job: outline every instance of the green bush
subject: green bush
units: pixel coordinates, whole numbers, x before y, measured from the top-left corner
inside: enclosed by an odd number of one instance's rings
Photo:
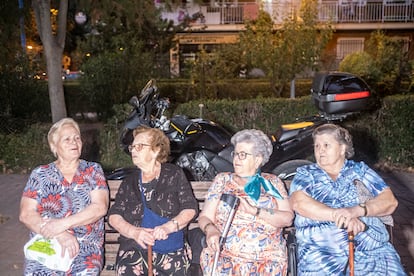
[[[33,122],[38,121],[51,121],[50,110],[50,105],[48,91],[46,82],[39,80],[31,79],[27,77],[22,77],[20,73],[12,72],[0,72],[0,105],[1,107],[0,116],[7,116],[11,118],[29,119]]]
[[[339,66],[339,71],[347,72],[352,73],[359,76],[372,85],[374,81],[377,82],[380,74],[379,70],[375,66],[374,60],[372,58],[367,52],[356,52],[346,56],[341,62]]]
[[[414,95],[397,95],[387,97],[383,99],[381,108],[370,113],[364,113],[354,118],[345,121],[344,126],[350,129],[359,146],[372,148],[376,153],[380,163],[385,162],[391,165],[405,168],[414,166],[414,120]],[[268,134],[274,134],[281,124],[294,122],[297,117],[313,115],[317,113],[310,101],[310,97],[302,97],[297,99],[265,98],[259,98],[255,100],[242,100],[238,101],[226,100],[216,100],[194,101],[179,105],[172,112],[176,114],[184,114],[190,117],[199,117],[200,113],[199,103],[204,105],[202,114],[203,118],[214,121],[223,125],[232,132],[247,128],[256,128],[261,129]],[[34,124],[22,133],[8,134],[0,134],[0,163],[12,172],[26,172],[41,164],[46,164],[54,159],[47,144],[46,137],[50,124]],[[121,167],[131,167],[132,163],[129,156],[120,149],[119,138],[124,122],[130,111],[130,107],[126,104],[114,106],[113,112],[114,116],[98,129],[97,145],[99,149],[99,158],[95,160],[101,163],[106,171]],[[86,146],[87,137],[83,137]],[[83,157],[90,160],[88,156]]]
[[[318,114],[316,109],[311,103],[310,96],[293,99],[271,98],[258,98],[254,100],[241,100],[237,101],[229,100],[218,100],[194,101],[180,105],[174,110],[174,114],[185,114],[190,117],[199,117],[200,113],[200,109],[199,104],[203,104],[202,116],[207,119],[218,122],[227,128],[232,131],[236,131],[247,128],[258,128],[269,134],[273,134],[281,124],[294,122],[297,118]]]
[[[367,116],[362,117],[355,122],[355,126],[366,129],[375,140],[377,148],[379,160],[386,163],[406,167],[414,166],[414,121],[411,119],[414,118],[414,95],[397,95],[385,97],[382,102],[382,108]]]
[[[191,83],[189,80],[182,79],[178,80],[162,80],[157,82],[161,97],[169,97],[172,103],[178,104],[200,99],[230,99],[234,100],[262,98],[266,97],[275,98],[271,91],[269,82],[261,79],[243,79],[221,80],[215,83],[207,83],[205,88],[201,87],[201,83]],[[309,96],[312,79],[298,79],[295,84],[296,92],[296,97]],[[281,97],[286,98],[290,97],[290,86],[285,86]]]
[[[100,162],[103,167],[106,171],[109,171],[117,168],[133,166],[130,156],[123,151],[120,146],[120,136],[123,128],[123,124],[127,117],[131,108],[126,104],[122,105],[116,105],[112,108],[115,115],[104,125],[104,130],[99,132],[100,155]]]
[[[51,124],[42,124],[39,123],[31,125],[24,133],[4,134],[0,134],[0,155],[5,167],[14,172],[28,172],[38,165],[51,162],[54,158],[49,148],[47,140],[47,133]]]

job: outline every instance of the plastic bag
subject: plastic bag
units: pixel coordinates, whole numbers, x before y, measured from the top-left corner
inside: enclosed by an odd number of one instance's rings
[[[74,258],[70,258],[68,253],[66,250],[63,258],[61,255],[61,247],[59,243],[56,239],[47,239],[40,235],[41,234],[37,234],[27,242],[24,247],[24,251],[25,257],[29,260],[33,260],[38,262],[42,264],[48,268],[52,270],[63,271],[68,271],[71,265]]]

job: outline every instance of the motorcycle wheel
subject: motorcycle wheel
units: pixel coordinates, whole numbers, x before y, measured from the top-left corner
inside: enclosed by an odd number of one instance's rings
[[[274,169],[273,168],[272,173],[278,176],[284,182],[292,180],[296,173],[296,169],[299,167],[306,165],[312,164],[312,162],[308,160],[298,159],[294,160],[287,161],[281,164]]]

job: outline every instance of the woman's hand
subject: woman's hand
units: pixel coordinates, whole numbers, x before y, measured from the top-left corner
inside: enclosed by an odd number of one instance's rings
[[[153,236],[155,240],[164,240],[168,238],[168,234],[173,232],[175,231],[170,230],[170,227],[169,227],[171,223],[169,222],[165,223],[165,224],[155,227],[153,232]],[[175,225],[172,226],[175,227]]]
[[[207,246],[214,251],[218,251],[220,248],[220,243],[219,245],[220,239],[221,232],[220,234],[220,232],[214,224],[210,224],[206,229],[205,227],[206,240]]]
[[[57,241],[58,241],[62,248],[61,256],[64,257],[66,249],[68,253],[70,258],[74,258],[79,252],[80,248],[79,249],[79,244],[75,236],[73,236],[75,235],[65,231],[56,237]]]
[[[64,223],[62,219],[61,219],[42,218],[42,222],[40,226],[40,234],[46,238],[53,238],[63,233],[68,229]]]
[[[361,232],[363,232],[367,230],[367,225],[358,218],[354,218],[350,220],[347,227],[347,232],[353,232],[354,234],[355,235]]]
[[[155,241],[153,235],[153,231],[155,230],[148,228],[136,227],[131,225],[129,230],[129,234],[128,236],[135,240],[142,248],[146,249],[148,244],[149,245],[154,245]]]
[[[332,213],[332,219],[335,223],[337,227],[343,229],[347,229],[356,227],[355,231],[354,232],[355,236],[358,232],[364,231],[363,229],[365,229],[365,224],[358,219],[359,217],[363,216],[364,211],[361,207],[357,205],[357,206],[346,208],[342,208],[334,209]],[[361,231],[361,227],[359,226],[363,226]],[[361,222],[363,224],[361,225],[360,224]]]

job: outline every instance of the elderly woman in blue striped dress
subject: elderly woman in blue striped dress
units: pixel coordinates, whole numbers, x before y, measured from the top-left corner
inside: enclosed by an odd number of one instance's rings
[[[292,207],[296,213],[295,224],[298,247],[298,275],[349,275],[349,254],[348,233],[352,232],[355,238],[354,249],[354,269],[355,275],[406,275],[402,266],[398,255],[389,240],[389,235],[383,222],[385,216],[391,215],[397,207],[398,203],[392,192],[381,177],[364,163],[348,160],[354,153],[351,134],[345,129],[333,124],[326,124],[315,129],[313,135],[316,164],[307,165],[298,169],[297,173],[291,184],[290,193],[290,200]],[[362,191],[367,191],[362,195]]]

